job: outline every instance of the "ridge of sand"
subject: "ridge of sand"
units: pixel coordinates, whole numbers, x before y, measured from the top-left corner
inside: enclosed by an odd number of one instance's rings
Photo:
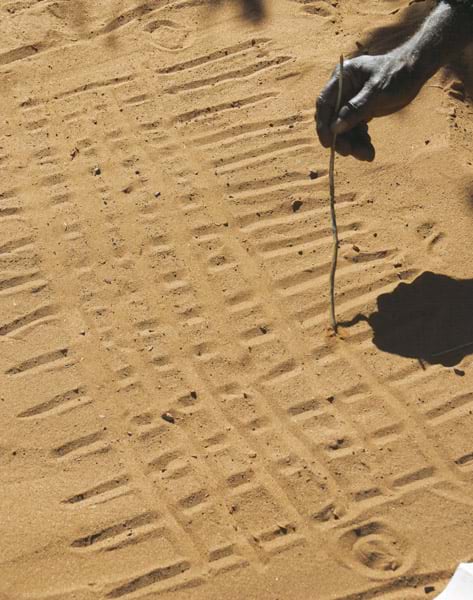
[[[380,26],[394,25],[379,38],[394,44],[407,2],[387,0],[320,1],[274,0],[258,22],[242,18],[240,4],[187,0],[80,2],[19,0],[0,2],[2,108],[0,136],[0,600],[203,599],[348,600],[433,598],[444,586],[459,561],[472,560],[473,421],[470,288],[471,271],[472,114],[453,75],[439,74],[403,113],[371,124],[378,155],[372,166],[341,159],[337,162],[338,217],[342,242],[337,284],[339,319],[378,314],[343,329],[343,340],[327,337],[330,254],[327,154],[315,141],[313,102],[341,51],[348,53]],[[420,363],[418,359],[453,345],[464,345],[452,355]],[[439,326],[424,323],[426,297]],[[427,4],[414,4],[415,19]]]

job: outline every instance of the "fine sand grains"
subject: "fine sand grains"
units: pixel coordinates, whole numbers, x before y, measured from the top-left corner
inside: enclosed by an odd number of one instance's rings
[[[451,348],[471,340],[468,284],[453,278],[471,279],[471,114],[455,74],[439,74],[405,112],[369,125],[378,156],[372,165],[337,159],[337,212],[341,251],[337,275],[337,315],[342,339],[327,339],[331,253],[328,156],[314,138],[314,98],[334,67],[334,58],[368,42],[360,34],[405,20],[407,1],[377,0],[342,2],[275,0],[264,4],[177,0],[66,2],[0,1],[0,74],[2,93],[0,157],[0,599],[15,600],[194,599],[329,600],[434,598],[461,560],[472,560],[473,435],[472,362],[468,347],[457,356],[433,360],[436,331]],[[383,31],[384,41],[398,40],[396,27]],[[415,3],[411,9],[417,19],[427,3]]]

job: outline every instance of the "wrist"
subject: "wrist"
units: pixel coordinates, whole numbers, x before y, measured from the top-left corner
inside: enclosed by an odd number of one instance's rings
[[[431,51],[429,47],[420,45],[413,40],[410,40],[401,47],[397,49],[395,58],[401,64],[404,71],[409,74],[410,78],[414,80],[418,80],[422,85],[432,77],[442,65],[438,57]]]
[[[398,60],[402,61],[406,69],[411,72],[412,76],[418,79],[424,83],[450,60],[462,52],[468,42],[473,39],[473,10],[465,8],[458,3],[441,0],[436,8],[427,19],[420,30],[409,40],[397,50]]]

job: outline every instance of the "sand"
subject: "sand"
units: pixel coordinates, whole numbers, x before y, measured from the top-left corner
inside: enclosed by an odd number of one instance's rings
[[[95,1],[3,0],[0,4],[1,127],[0,132],[0,600],[190,599],[197,600],[410,600],[436,597],[460,562],[473,559],[473,368],[472,244],[473,112],[463,93],[469,74],[456,68],[439,73],[404,112],[371,124],[378,159],[368,166],[347,158],[336,161],[337,207],[341,239],[336,312],[345,324],[337,340],[327,332],[331,240],[328,204],[328,154],[314,139],[314,99],[342,52],[348,55],[360,44],[393,46],[428,8],[428,4],[389,0],[276,0],[262,4],[200,0]]]

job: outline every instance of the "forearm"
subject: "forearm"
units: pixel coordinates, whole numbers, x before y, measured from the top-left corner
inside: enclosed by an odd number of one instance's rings
[[[462,51],[467,44],[473,40],[473,0],[462,2],[450,2],[442,0],[436,8],[429,16],[417,33],[397,50],[402,58],[410,64],[416,76],[425,80],[429,79],[437,70]]]
[[[343,155],[352,155],[362,160],[374,160],[375,151],[368,132],[368,123],[374,118],[390,115],[404,108],[414,99],[427,80],[441,67],[460,54],[467,44],[473,40],[473,0],[439,0],[438,4],[415,35],[403,45],[388,53],[379,55],[365,54],[346,61],[343,74],[342,107],[337,111],[337,102],[339,87],[339,74],[336,70],[317,99],[317,131],[322,145],[329,149],[336,133],[336,150]]]

